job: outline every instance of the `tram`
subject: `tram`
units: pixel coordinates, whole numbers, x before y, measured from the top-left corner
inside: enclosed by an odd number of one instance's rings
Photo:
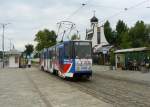
[[[40,66],[42,70],[50,72],[64,78],[84,77],[88,79],[92,76],[92,45],[91,41],[87,41],[76,40],[72,41],[65,41],[61,43],[57,44],[54,46],[44,49],[41,51],[40,60]]]

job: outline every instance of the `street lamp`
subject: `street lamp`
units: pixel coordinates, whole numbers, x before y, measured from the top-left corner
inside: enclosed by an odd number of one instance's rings
[[[12,43],[12,38],[8,38],[10,46],[9,48],[10,48],[11,51]]]
[[[4,39],[5,27],[9,24],[11,23],[0,23],[0,25],[1,25],[3,29],[2,38],[2,55],[3,67],[4,69]]]

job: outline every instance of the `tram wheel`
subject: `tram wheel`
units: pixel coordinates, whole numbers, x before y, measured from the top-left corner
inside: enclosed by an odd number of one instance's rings
[[[87,75],[82,77],[83,79],[89,81],[87,80],[91,80],[91,76]]]

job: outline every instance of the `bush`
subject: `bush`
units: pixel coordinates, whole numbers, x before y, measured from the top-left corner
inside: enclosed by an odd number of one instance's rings
[[[115,58],[114,49],[112,49],[110,53],[110,60],[111,66],[115,66]]]

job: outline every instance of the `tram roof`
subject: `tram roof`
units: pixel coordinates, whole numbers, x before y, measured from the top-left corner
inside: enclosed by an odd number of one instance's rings
[[[50,49],[56,47],[54,46],[58,46],[66,42],[71,42],[69,41],[77,42],[91,42],[91,40],[68,40],[68,41],[64,41],[60,43],[58,43],[55,45],[48,48],[45,48],[41,50],[41,52],[46,51]]]

